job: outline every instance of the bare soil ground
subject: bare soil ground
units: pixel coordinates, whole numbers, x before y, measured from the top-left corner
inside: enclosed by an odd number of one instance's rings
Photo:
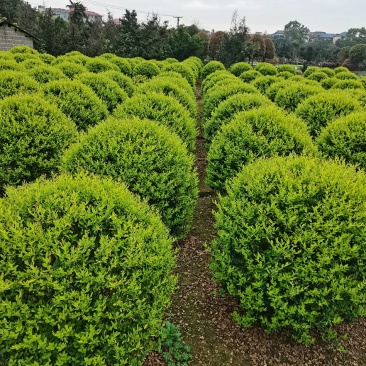
[[[202,133],[202,109],[200,93],[200,85],[197,85],[197,100],[199,109],[198,122],[200,132],[197,142],[196,154],[197,168],[200,180],[199,186],[200,190],[192,228],[186,238],[178,243],[180,249],[179,253],[177,273],[179,277],[179,287],[172,299],[172,305],[165,318],[180,327],[184,342],[190,346],[193,358],[188,365],[223,366],[227,365],[244,366],[326,366],[366,366],[366,318],[350,324],[342,324],[336,329],[341,337],[345,337],[342,343],[348,352],[340,352],[333,343],[325,343],[318,339],[315,345],[306,347],[293,341],[287,330],[283,330],[267,335],[260,326],[244,328],[237,325],[231,317],[231,313],[238,308],[236,300],[230,297],[220,295],[220,286],[213,281],[211,272],[209,268],[210,254],[205,248],[215,236],[214,221],[212,212],[215,208],[214,202],[216,197],[213,191],[204,183],[207,153]],[[144,366],[162,366],[166,364],[160,355],[152,352],[145,361]]]

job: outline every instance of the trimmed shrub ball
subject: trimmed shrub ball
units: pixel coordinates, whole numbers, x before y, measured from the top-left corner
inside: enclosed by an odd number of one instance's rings
[[[151,78],[154,76],[158,75],[160,71],[159,67],[152,61],[148,61],[143,61],[136,66],[133,71],[133,76],[140,75],[148,77],[146,78]]]
[[[310,97],[298,106],[295,113],[306,122],[312,136],[317,136],[320,132],[322,128],[335,119],[339,117],[344,116],[360,109],[360,105],[357,100],[347,93],[339,91],[334,91],[332,90]]]
[[[261,159],[245,167],[227,187],[228,195],[220,199],[215,217],[219,236],[212,244],[212,268],[215,278],[229,294],[238,298],[243,312],[234,312],[234,318],[240,325],[249,326],[260,323],[268,332],[284,327],[291,330],[294,338],[306,344],[314,342],[310,330],[317,329],[325,339],[333,339],[336,335],[331,328],[343,321],[352,321],[363,314],[366,302],[365,294],[366,258],[366,175],[362,172],[357,172],[354,167],[332,161],[302,156],[298,157],[277,157],[269,159]]]
[[[309,80],[313,80],[319,82],[320,82],[324,79],[330,78],[329,77],[326,73],[319,70],[312,73],[307,77]]]
[[[2,70],[0,73],[0,99],[10,96],[18,94],[31,94],[37,92],[39,89],[39,85],[33,78],[22,72],[6,70]]]
[[[1,72],[3,70],[22,71],[25,71],[24,65],[18,63],[13,59],[0,59],[0,68]]]
[[[63,61],[62,63],[58,63],[53,65],[55,67],[61,70],[68,78],[73,79],[78,75],[88,71],[87,70],[86,68],[80,64],[74,62],[68,61]]]
[[[319,149],[325,156],[333,158],[338,157],[343,159],[350,163],[358,165],[364,169],[366,169],[366,115],[362,111],[357,113],[353,113],[335,120],[327,125],[322,131],[316,141],[316,143]]]
[[[296,75],[296,70],[294,66],[289,64],[280,64],[282,65],[278,65],[277,68],[278,73],[284,72],[288,72],[294,75]]]
[[[163,67],[162,71],[164,72],[171,71],[176,72],[182,75],[189,83],[192,88],[192,90],[195,86],[195,82],[196,82],[194,74],[190,68],[188,66],[181,63],[173,63],[167,65]]]
[[[249,63],[245,62],[238,62],[233,64],[232,64],[229,69],[229,72],[238,77],[244,72],[247,71],[252,70],[253,68]]]
[[[262,75],[267,76],[269,75],[274,76],[278,74],[278,72],[277,67],[269,63],[263,62],[259,63],[254,67],[254,70],[259,71]]]
[[[213,188],[220,191],[225,191],[225,181],[234,177],[241,171],[242,166],[262,156],[269,157],[277,155],[282,156],[290,155],[291,153],[302,154],[312,154],[316,151],[306,125],[302,120],[292,115],[287,115],[281,110],[273,106],[268,106],[245,112],[239,113],[231,122],[223,126],[213,139],[209,149],[207,158],[208,162],[206,183]]]
[[[78,81],[62,80],[46,83],[42,90],[45,98],[46,99],[55,104],[68,116],[72,119],[77,126],[78,130],[83,131],[87,130],[90,125],[91,127],[107,117],[108,111],[105,105],[97,96],[92,89]]]
[[[348,89],[356,89],[365,90],[363,83],[359,80],[347,79],[345,80],[340,80],[332,86],[332,89],[343,89],[341,90]]]
[[[345,72],[338,72],[335,74],[335,78],[342,80],[358,80],[359,78],[354,74],[349,71]]]
[[[191,93],[191,89],[182,88],[182,86],[178,85],[175,79],[173,78],[164,77],[160,78],[158,77],[141,85],[138,89],[138,93],[142,93],[148,95],[152,92],[161,93],[165,95],[173,97],[179,101],[187,110],[190,114],[192,118],[195,118],[197,114],[197,106],[196,101],[193,94]]]
[[[28,71],[27,74],[30,75],[33,79],[42,84],[46,84],[47,83],[55,80],[68,79],[63,72],[55,67],[49,66],[38,66]]]
[[[137,117],[141,119],[147,119],[159,124],[166,126],[169,130],[177,134],[186,144],[189,151],[194,151],[195,147],[195,141],[197,133],[195,120],[191,117],[189,113],[175,98],[166,96],[160,93],[155,93],[153,92],[148,95],[140,94],[136,95],[128,100],[122,105],[115,110],[114,114],[115,118],[128,119],[133,117]]]
[[[278,91],[274,100],[277,105],[282,108],[288,111],[292,112],[296,110],[297,106],[309,97],[320,92],[324,92],[320,85],[318,86],[307,85],[303,83],[288,83],[288,85]]]
[[[322,79],[320,83],[322,87],[326,90],[328,90],[332,88],[335,84],[339,82],[339,79],[337,79],[333,77],[329,77],[329,78]]]
[[[91,88],[100,99],[104,102],[107,107],[109,112],[112,112],[117,106],[121,105],[124,101],[128,99],[127,93],[115,82],[105,75],[90,73],[89,71],[88,73],[84,73],[77,76],[76,79]]]
[[[131,77],[132,75],[132,69],[131,65],[127,59],[115,56],[113,57],[108,59],[109,62],[114,64],[118,66],[119,70],[124,74]]]
[[[106,72],[102,72],[99,74],[106,76],[118,84],[120,88],[121,88],[127,93],[128,97],[130,97],[135,93],[136,89],[135,85],[133,83],[131,78],[126,75],[122,74],[121,72],[115,71],[104,71]]]
[[[278,78],[276,76],[272,76],[268,75],[269,76],[265,76],[259,77],[252,81],[251,83],[261,94],[265,94],[267,89],[273,84],[276,82],[278,82]]]
[[[92,58],[87,61],[85,65],[86,69],[90,72],[97,73],[99,73],[107,71],[115,71],[120,72],[120,70],[118,66],[113,63],[109,62],[109,61],[102,58]]]
[[[163,221],[170,229],[173,235],[180,239],[185,235],[190,226],[198,192],[197,187],[197,177],[193,167],[194,163],[193,156],[189,154],[186,148],[177,135],[173,134],[165,127],[146,120],[142,121],[135,118],[128,120],[109,119],[90,130],[87,135],[82,136],[80,142],[70,147],[64,157],[64,169],[74,172],[81,168],[96,174],[110,176],[116,180],[125,182],[131,191],[138,194],[159,210]]]
[[[279,72],[277,76],[277,80],[279,78],[286,80],[291,78],[295,75],[291,73],[286,71],[281,71],[283,72]]]
[[[203,97],[212,87],[213,87],[219,82],[225,80],[232,81],[236,81],[240,80],[232,74],[230,73],[226,70],[218,70],[220,71],[216,71],[203,80],[202,83],[201,92]]]
[[[57,172],[63,150],[77,139],[77,130],[75,124],[68,118],[55,106],[43,100],[41,96],[34,96],[22,95],[9,97],[0,102],[0,196],[4,193],[4,185],[17,185],[34,180],[42,175],[50,176],[52,172]]]
[[[210,61],[204,66],[201,72],[201,76],[203,80],[204,79],[209,75],[216,71],[221,70],[225,70],[225,67],[221,62],[217,61]]]
[[[264,76],[259,71],[255,70],[249,70],[244,72],[238,77],[244,82],[247,83],[253,82],[252,81],[259,77]]]
[[[251,94],[237,94],[230,97],[221,103],[215,110],[212,114],[211,118],[204,124],[204,135],[208,142],[209,142],[214,138],[215,134],[219,131],[222,126],[230,122],[234,117],[236,113],[247,111],[261,107],[261,106],[270,105],[271,103],[267,98],[257,93]]]
[[[7,189],[8,197],[0,201],[0,269],[2,276],[0,311],[0,334],[2,359],[13,365],[141,365],[147,354],[158,346],[156,340],[160,334],[164,312],[170,304],[170,298],[176,286],[176,279],[172,272],[176,264],[171,238],[158,215],[146,204],[130,193],[125,186],[108,179],[80,174],[74,177],[64,174],[49,181],[43,180],[15,189]]]

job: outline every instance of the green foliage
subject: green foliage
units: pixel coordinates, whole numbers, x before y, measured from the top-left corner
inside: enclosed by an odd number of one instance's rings
[[[234,177],[241,171],[242,166],[260,157],[271,157],[276,155],[285,156],[292,153],[303,154],[315,153],[315,149],[305,123],[299,119],[292,115],[287,116],[284,112],[277,108],[272,106],[265,106],[260,108],[238,114],[215,135],[210,146],[207,159],[208,161],[206,183],[213,188],[220,191],[225,191],[225,181]]]
[[[95,93],[105,104],[109,112],[112,112],[117,106],[121,105],[124,101],[128,99],[127,93],[115,82],[108,77],[104,75],[100,74],[96,74],[88,72],[77,75],[76,79],[91,88]]]
[[[88,127],[96,124],[107,117],[108,111],[106,107],[103,103],[91,89],[78,81],[64,80],[58,80],[45,84],[42,90],[44,94],[45,99],[57,105],[61,111],[72,119],[80,131],[85,131]]]
[[[320,69],[320,71],[325,73],[329,76],[327,77],[334,77],[335,75],[335,71],[329,68],[325,67],[324,67]]]
[[[366,115],[362,111],[357,113],[353,113],[329,123],[322,131],[316,141],[316,143],[319,149],[325,156],[333,158],[337,157],[341,158],[350,163],[359,165],[364,169],[366,169],[366,137],[365,133],[366,129]]]
[[[278,73],[284,72],[288,72],[294,75],[296,74],[296,70],[294,66],[289,64],[280,64],[282,65],[278,65],[277,68]]]
[[[321,71],[316,71],[312,73],[307,77],[310,80],[314,80],[318,82],[323,81],[321,80],[326,79],[330,77],[325,73]]]
[[[28,70],[32,69],[36,67],[44,66],[45,64],[43,61],[38,58],[32,58],[25,60],[20,63],[24,68],[24,69]]]
[[[346,72],[350,73],[349,72],[349,69],[345,67],[341,66],[340,67],[336,67],[334,70],[335,74]]]
[[[0,102],[0,113],[1,117],[0,128],[0,197],[4,192],[4,185],[18,185],[25,181],[32,181],[44,174],[48,176],[53,172],[57,171],[60,161],[60,156],[65,148],[76,139],[77,133],[75,124],[69,119],[55,106],[48,103],[39,96],[22,95],[9,97]]]
[[[269,63],[263,62],[261,62],[256,65],[254,69],[255,70],[261,73],[261,74],[265,76],[269,76],[269,75],[273,76],[278,74],[278,72],[277,68],[273,65]]]
[[[143,61],[136,66],[133,71],[133,74],[136,75],[142,75],[147,77],[150,78],[159,74],[160,70],[158,66],[152,61],[151,60],[149,61]]]
[[[10,53],[17,54],[38,55],[39,54],[38,51],[28,46],[13,46],[9,51]]]
[[[55,59],[55,57],[50,54],[44,53],[40,53],[38,56],[40,60],[42,60],[45,64],[50,65]]]
[[[33,79],[42,84],[43,84],[56,80],[67,79],[67,78],[63,72],[55,67],[49,66],[43,65],[45,66],[40,66],[33,68],[26,73],[31,76]]]
[[[78,75],[87,71],[87,69],[83,66],[79,64],[69,61],[63,61],[63,62],[56,64],[52,65],[62,71],[65,75],[71,79],[73,79]]]
[[[274,83],[278,81],[278,79],[277,77],[268,75],[269,76],[262,76],[255,79],[250,83],[261,93],[264,94],[266,94],[266,90]]]
[[[188,81],[192,88],[195,86],[195,82],[196,82],[194,75],[192,71],[188,66],[181,63],[173,63],[167,65],[163,67],[162,71],[172,71],[176,72],[180,74]]]
[[[210,117],[217,107],[225,100],[229,97],[236,94],[246,94],[257,93],[256,88],[250,85],[240,82],[232,82],[232,83],[224,81],[223,85],[217,84],[213,87],[204,95],[203,102],[203,115],[204,119],[210,118]]]
[[[39,89],[39,84],[32,78],[26,74],[22,72],[7,70],[0,70],[0,99],[10,96],[18,94],[31,94],[37,92]]]
[[[211,118],[204,124],[204,134],[209,143],[214,137],[221,127],[230,122],[234,117],[236,113],[247,111],[271,104],[271,103],[267,98],[257,93],[251,94],[236,94],[228,98],[219,105],[212,114]]]
[[[159,93],[152,92],[147,95],[143,94],[139,94],[134,96],[121,105],[115,110],[114,115],[116,118],[129,119],[133,117],[137,117],[141,119],[146,119],[165,126],[172,132],[176,133],[186,144],[190,152],[194,151],[195,147],[195,141],[197,133],[195,120],[191,117],[189,113],[174,97],[170,97]]]
[[[340,72],[336,73],[335,78],[339,79],[340,80],[350,80],[348,79],[358,80],[358,77],[354,74],[348,71],[346,72]]]
[[[298,105],[303,102],[307,98],[315,94],[317,94],[324,90],[319,86],[315,86],[298,83],[288,83],[288,85],[278,91],[275,98],[275,103],[280,107],[288,111],[295,111]]]
[[[243,72],[248,71],[253,69],[251,65],[249,63],[245,62],[239,62],[232,64],[229,69],[229,72],[238,77],[243,73]]]
[[[118,71],[106,71],[99,74],[106,76],[118,84],[120,88],[124,90],[127,94],[129,98],[130,97],[135,93],[136,89],[135,85],[133,83],[131,78],[126,75],[125,75]]]
[[[177,84],[174,78],[164,77],[158,77],[141,85],[138,89],[138,92],[148,95],[152,92],[162,93],[162,94],[173,97],[179,101],[187,110],[190,114],[192,118],[195,118],[197,114],[197,107],[196,102],[194,96],[189,89],[183,87]]]
[[[320,68],[315,66],[310,66],[308,67],[307,67],[304,73],[304,77],[308,77],[314,72],[320,71]]]
[[[127,59],[115,56],[107,60],[110,62],[118,66],[119,70],[124,74],[131,77],[132,75],[132,69],[131,65]]]
[[[163,356],[164,360],[166,360],[168,366],[186,366],[188,365],[187,361],[191,360],[192,356],[190,352],[190,347],[184,345],[179,328],[179,327],[167,321],[162,329],[161,333]]]
[[[201,75],[202,75],[202,79],[204,79],[209,75],[216,71],[223,70],[225,70],[225,67],[221,62],[217,61],[210,61],[203,67]]]
[[[220,198],[215,216],[218,238],[212,242],[212,268],[215,277],[230,295],[238,297],[243,312],[233,314],[236,321],[243,326],[250,326],[259,323],[269,332],[285,327],[292,331],[294,338],[303,343],[308,344],[314,341],[310,332],[315,327],[325,339],[336,337],[331,328],[344,320],[351,321],[364,314],[366,299],[365,267],[366,255],[366,203],[366,175],[345,164],[306,157],[278,157],[265,160],[261,159],[243,168],[237,177],[227,185],[228,195]]]
[[[279,79],[277,82],[273,83],[267,88],[266,92],[266,96],[272,101],[274,101],[277,94],[279,90],[283,89],[290,84],[288,81]]]
[[[344,80],[340,80],[332,86],[332,89],[356,89],[365,90],[363,83],[359,80],[350,79],[346,79]]]
[[[239,79],[227,71],[226,70],[224,71],[217,71],[211,74],[202,81],[202,88],[201,88],[203,97],[212,87],[214,87],[219,82],[224,80],[231,81],[240,81],[240,79]]]
[[[188,92],[195,98],[194,90],[193,89],[189,83],[186,78],[183,77],[180,73],[172,71],[165,71],[158,73],[160,74],[154,78],[156,79],[160,79],[168,77],[168,78],[173,79],[176,84],[183,89],[184,89]]]
[[[100,73],[106,71],[115,71],[120,72],[120,70],[118,66],[117,65],[102,58],[92,58],[87,61],[85,65],[86,69],[90,72],[96,73]]]
[[[289,72],[285,71],[282,71],[278,73],[277,77],[280,78],[284,79],[285,80],[289,79],[293,77],[293,74]]]
[[[296,114],[305,121],[312,136],[316,136],[320,133],[321,129],[333,120],[339,117],[344,116],[360,109],[359,103],[350,95],[345,92],[330,90],[310,97],[300,104],[298,106],[296,110]]]
[[[248,83],[252,82],[254,80],[259,77],[264,76],[259,71],[255,70],[248,70],[250,71],[246,71],[241,74],[240,75],[239,77],[243,82]]]
[[[0,59],[0,70],[4,70],[21,71],[25,71],[24,65],[20,64],[18,64],[15,60],[11,59]]]
[[[0,200],[0,268],[1,274],[0,332],[2,360],[11,365],[141,365],[148,352],[156,347],[156,339],[160,335],[163,315],[170,303],[170,297],[175,289],[176,279],[172,272],[176,262],[172,247],[172,240],[158,215],[146,204],[130,193],[125,186],[107,179],[79,174],[74,178],[65,174],[48,181],[43,180],[15,189],[7,189],[8,198]]]
[[[110,176],[114,179],[126,183],[132,192],[138,194],[159,210],[163,221],[170,229],[173,235],[180,239],[185,235],[190,226],[198,192],[197,185],[197,177],[193,167],[194,161],[179,137],[171,132],[165,127],[147,120],[142,121],[134,118],[128,120],[110,119],[90,129],[86,135],[82,136],[79,143],[73,145],[66,151],[63,161],[63,169],[71,172],[75,172],[81,169],[103,176]]]
[[[330,77],[328,78],[322,79],[320,83],[322,87],[326,90],[328,90],[332,88],[335,84],[339,82],[339,79],[337,79],[334,77]]]

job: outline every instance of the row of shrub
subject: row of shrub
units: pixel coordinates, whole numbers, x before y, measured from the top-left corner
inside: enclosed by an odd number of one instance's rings
[[[366,115],[363,109],[363,92],[348,90],[326,90],[316,78],[297,76],[288,68],[264,75],[242,62],[231,67],[229,72],[223,69],[211,72],[202,82],[202,91],[204,106],[204,132],[209,145],[206,182],[216,190],[226,193],[219,198],[215,215],[218,235],[211,245],[212,262],[211,266],[215,278],[229,294],[238,297],[242,311],[232,314],[239,324],[249,326],[260,323],[268,332],[287,327],[296,339],[306,344],[314,342],[314,328],[327,340],[338,338],[332,327],[344,321],[350,321],[365,315],[366,296],[365,292],[366,234],[365,217],[366,197],[365,184],[366,175],[359,167],[366,167]],[[251,81],[241,76],[250,72],[254,77]],[[339,69],[333,71],[336,76],[348,71]],[[345,161],[328,159],[340,157]]]
[[[105,104],[95,94],[92,88],[108,92],[100,78],[106,73],[122,84],[129,78],[116,70],[81,73],[72,80],[61,78],[35,87],[36,95],[23,94],[4,97],[0,102],[0,184],[1,190],[0,217],[0,299],[0,358],[6,364],[29,365],[33,364],[68,365],[72,364],[109,365],[141,365],[148,352],[156,348],[164,314],[176,285],[176,277],[173,273],[177,257],[172,242],[183,237],[190,227],[198,191],[198,182],[192,153],[196,134],[193,85],[200,74],[202,65],[198,59],[192,58],[181,63],[167,62],[183,67],[162,72],[150,79],[141,80],[123,95],[118,93]],[[81,66],[86,57],[72,52],[67,58],[80,59]],[[98,119],[95,107],[104,113]]]

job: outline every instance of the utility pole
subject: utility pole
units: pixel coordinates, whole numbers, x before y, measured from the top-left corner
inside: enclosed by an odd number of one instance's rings
[[[183,16],[174,16],[172,17],[177,19],[177,29],[179,27],[179,23],[181,18],[183,18]]]

